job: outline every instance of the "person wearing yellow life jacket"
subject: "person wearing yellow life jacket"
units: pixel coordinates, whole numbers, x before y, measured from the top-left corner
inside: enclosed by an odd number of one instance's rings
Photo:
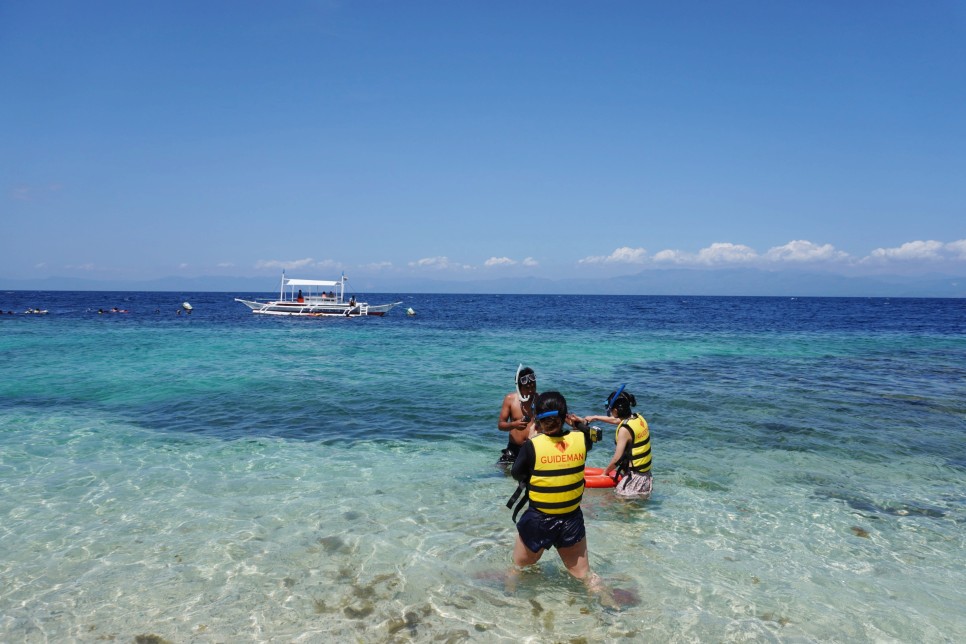
[[[614,488],[616,494],[624,498],[649,499],[652,493],[651,450],[649,427],[643,416],[631,412],[631,408],[637,405],[634,395],[625,390],[626,385],[622,385],[608,396],[606,404],[608,416],[588,416],[587,422],[604,422],[617,425],[615,436],[616,445],[614,455],[604,471],[605,476],[615,472],[623,477]]]
[[[577,419],[572,415],[568,416],[566,400],[559,392],[551,391],[538,395],[534,408],[536,429],[539,433],[523,444],[512,466],[511,475],[522,484],[518,492],[526,489],[529,507],[517,523],[518,533],[513,553],[514,564],[520,568],[538,562],[546,548],[555,547],[565,567],[576,578],[590,581],[590,571],[585,528],[580,505],[584,488],[584,467],[587,453],[594,445],[586,433],[565,431],[564,423]],[[516,493],[507,505],[511,507],[517,496]]]

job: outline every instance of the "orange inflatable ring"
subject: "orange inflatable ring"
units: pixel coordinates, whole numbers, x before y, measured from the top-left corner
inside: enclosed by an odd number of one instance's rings
[[[604,468],[585,467],[584,473],[585,477],[585,487],[592,488],[612,488],[616,486],[616,480],[610,476],[604,474]]]

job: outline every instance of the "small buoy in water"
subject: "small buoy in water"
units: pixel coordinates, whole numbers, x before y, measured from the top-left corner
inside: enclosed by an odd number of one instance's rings
[[[411,307],[407,309],[407,315],[410,316],[414,316],[417,314],[416,313],[413,308],[411,308]]]
[[[191,311],[193,307],[187,302],[182,303],[182,308],[186,311]]]

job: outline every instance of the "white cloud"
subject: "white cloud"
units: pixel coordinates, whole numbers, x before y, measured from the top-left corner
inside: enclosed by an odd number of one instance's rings
[[[666,249],[654,254],[653,261],[657,263],[665,263],[683,265],[702,265],[709,266],[727,264],[745,264],[759,261],[760,257],[755,250],[745,245],[722,242],[716,242],[694,254],[678,250]]]
[[[920,240],[904,243],[898,247],[890,248],[877,248],[860,261],[866,264],[883,264],[891,262],[906,263],[927,263],[966,260],[966,239],[945,243],[934,240]]]
[[[444,256],[438,256],[436,257],[424,258],[417,260],[414,262],[409,262],[409,267],[420,268],[447,268],[450,264],[449,259]]]
[[[523,261],[518,261],[508,257],[497,257],[496,256],[488,258],[484,263],[484,268],[507,267],[521,265],[527,267],[535,267],[540,265],[533,257],[526,257]]]
[[[755,250],[745,245],[722,242],[716,242],[694,254],[678,250],[668,249],[660,251],[653,256],[653,262],[658,263],[685,265],[702,265],[709,266],[727,264],[745,264],[759,261],[760,257]]]
[[[186,263],[180,263],[178,266],[179,270],[184,270],[188,268],[190,264]]]
[[[961,260],[966,260],[966,239],[962,239],[946,244],[945,249],[948,253],[952,255],[952,259]]]
[[[928,241],[916,241],[908,242],[896,248],[878,248],[872,251],[869,257],[874,260],[933,260],[941,258],[940,252],[944,245],[938,241],[930,240]]]
[[[782,264],[836,264],[842,267],[863,264],[885,264],[889,262],[922,262],[966,260],[966,240],[944,243],[936,241],[916,241],[907,243],[895,248],[879,248],[860,261],[830,244],[818,244],[805,240],[793,240],[783,245],[770,248],[766,253],[760,255],[751,247],[740,244],[716,242],[694,254],[672,249],[663,250],[653,255],[653,264],[671,264],[687,266],[717,266],[743,264],[747,265],[768,263],[773,265]]]
[[[312,265],[315,260],[311,258],[302,258],[304,259],[292,260],[259,260],[255,265],[255,269],[279,268],[283,269],[292,268],[301,268]]]
[[[722,242],[716,242],[710,246],[699,251],[696,260],[698,263],[711,265],[714,264],[726,264],[749,263],[758,259],[757,253],[751,248],[745,245]]]
[[[807,240],[793,240],[782,246],[773,247],[766,253],[765,258],[770,261],[779,262],[807,262],[838,261],[847,259],[849,254],[836,250],[831,244],[817,245]]]
[[[653,260],[658,263],[672,263],[679,264],[692,263],[694,260],[694,256],[677,250],[666,249],[659,252],[654,255]]]
[[[578,261],[579,264],[610,264],[615,263],[644,264],[647,251],[643,248],[620,247],[607,256],[588,256]]]
[[[484,266],[489,267],[494,267],[511,266],[516,264],[517,262],[507,257],[491,257],[484,262]]]
[[[230,268],[234,267],[234,263],[230,262],[221,262],[217,264],[218,269],[219,268]]]
[[[413,268],[423,268],[437,270],[447,270],[451,269],[456,270],[472,270],[471,266],[450,261],[448,257],[444,256],[439,256],[435,257],[423,258],[413,262],[409,262],[409,266]]]

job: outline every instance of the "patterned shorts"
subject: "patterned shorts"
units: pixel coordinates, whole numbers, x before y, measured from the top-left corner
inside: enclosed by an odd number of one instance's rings
[[[650,472],[641,473],[633,472],[621,480],[615,488],[616,495],[626,498],[650,499],[652,491],[652,476]]]

